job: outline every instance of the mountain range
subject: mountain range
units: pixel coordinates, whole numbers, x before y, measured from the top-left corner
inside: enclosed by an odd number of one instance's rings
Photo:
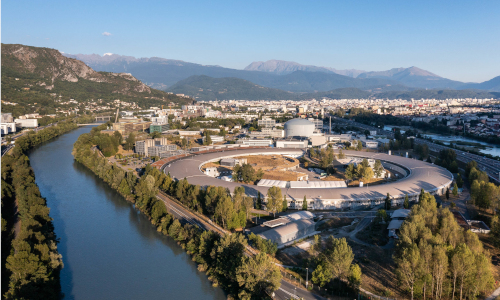
[[[368,98],[376,95],[378,98],[397,99],[411,99],[432,98],[437,99],[460,98],[500,98],[500,93],[477,90],[450,90],[434,89],[426,90],[422,89],[406,90],[399,85],[392,86],[392,91],[389,86],[384,90],[378,88],[373,91],[369,91],[354,87],[344,88],[337,88],[332,90],[321,92],[304,93],[290,92],[261,86],[246,80],[237,78],[215,78],[204,75],[195,75],[180,81],[168,89],[169,92],[186,94],[198,100],[230,100],[234,99],[255,100],[299,100],[328,98],[333,99],[353,99]]]
[[[204,65],[176,60],[156,57],[146,58],[138,58],[113,54],[100,55],[94,54],[87,55],[83,54],[63,54],[68,57],[72,57],[83,61],[95,70],[111,72],[129,72],[149,86],[164,90],[168,89],[177,83],[192,76],[205,75],[214,78],[238,78],[263,87],[298,93],[307,93],[324,92],[342,88],[357,88],[374,93],[393,91],[403,92],[418,89],[479,89],[491,91],[500,91],[499,79],[495,79],[482,83],[465,83],[444,78],[425,70],[416,67],[402,68],[395,68],[385,71],[341,70],[327,67],[304,65],[298,63],[278,60],[271,60],[264,62],[252,62],[244,70],[240,70],[209,65]],[[174,89],[181,92],[180,84]],[[185,94],[189,94],[186,89]]]

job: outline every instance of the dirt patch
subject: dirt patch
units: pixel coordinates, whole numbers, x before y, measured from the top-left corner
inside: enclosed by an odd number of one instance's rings
[[[369,244],[381,246],[386,245],[389,241],[388,232],[387,228],[389,224],[379,224],[377,221],[372,222],[362,230],[358,232],[355,236],[360,240]]]
[[[494,287],[497,288],[500,284],[500,249],[494,246],[492,241],[491,236],[490,236],[486,234],[482,234],[478,233],[477,235],[482,243],[485,250],[488,251],[491,256],[492,267],[493,275],[495,279],[495,280],[498,284]]]
[[[242,158],[247,159],[247,163],[253,166],[257,171],[259,168],[265,171],[278,170],[290,168],[295,166],[299,164],[299,161],[296,159],[279,155],[253,155],[247,156],[236,157],[237,159]]]
[[[408,298],[408,296],[397,286],[398,280],[395,274],[395,265],[392,258],[393,250],[385,250],[378,247],[370,247],[358,244],[353,242],[348,239],[348,242],[352,249],[355,255],[355,260],[360,266],[362,270],[362,288],[363,288],[378,295],[390,294],[390,298]]]
[[[122,155],[125,156],[134,154],[134,151],[132,150],[124,150],[122,146],[120,144],[118,147],[118,151],[117,153]]]
[[[329,229],[339,228],[345,226],[351,225],[354,219],[353,218],[337,217],[334,217],[326,220],[318,226],[318,231],[328,230]]]
[[[264,171],[263,179],[279,180],[284,181],[297,181],[298,177],[301,176],[305,175],[305,174],[297,172],[289,171],[280,171],[274,170],[272,171]]]

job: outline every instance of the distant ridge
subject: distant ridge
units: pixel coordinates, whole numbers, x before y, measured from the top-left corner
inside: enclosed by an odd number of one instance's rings
[[[409,99],[434,98],[438,99],[457,98],[500,98],[500,93],[495,93],[482,91],[466,90],[424,90],[402,91],[396,89],[405,87],[397,85],[388,87],[384,90],[380,88],[375,88],[369,91],[367,91],[357,88],[339,88],[323,92],[305,93],[296,93],[264,87],[243,79],[235,78],[214,78],[203,75],[195,75],[181,81],[168,89],[169,92],[186,94],[198,100],[255,100],[300,100],[330,98],[331,99],[357,99],[374,97],[392,99]]]
[[[251,71],[259,71],[273,73],[280,75],[290,74],[296,71],[319,72],[333,73],[350,77],[356,78],[360,74],[366,71],[352,69],[350,70],[338,70],[333,68],[313,66],[311,65],[304,65],[294,62],[278,60],[269,60],[264,62],[260,61],[256,62],[252,62],[251,64],[244,68],[244,70]]]
[[[172,59],[167,59],[158,57],[140,58],[115,54],[101,56],[96,54],[67,54],[63,55],[81,60],[97,71],[116,72],[128,72],[149,86],[155,88],[165,90],[182,80],[194,75],[204,75],[214,78],[237,78],[249,81],[260,86],[292,92],[310,93],[315,92],[324,92],[339,88],[348,88],[352,87],[372,91],[382,91],[393,90],[396,85],[401,92],[416,89],[482,89],[494,91],[499,91],[498,85],[494,81],[483,84],[471,84],[447,79],[428,71],[416,67],[402,68],[394,68],[389,70],[368,72],[360,70],[339,70],[327,67],[304,65],[294,62],[279,60],[271,60],[264,62],[253,62],[243,70],[198,64]]]

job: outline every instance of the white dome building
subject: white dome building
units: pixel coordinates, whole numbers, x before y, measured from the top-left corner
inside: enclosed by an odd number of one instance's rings
[[[287,121],[284,125],[285,137],[306,137],[308,138],[312,136],[315,129],[315,124],[309,121],[304,119],[303,119],[298,118]]]

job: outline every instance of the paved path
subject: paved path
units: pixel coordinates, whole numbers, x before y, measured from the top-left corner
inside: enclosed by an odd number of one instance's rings
[[[500,294],[500,287],[496,289],[490,296],[485,299],[486,300],[493,300],[497,298]]]

